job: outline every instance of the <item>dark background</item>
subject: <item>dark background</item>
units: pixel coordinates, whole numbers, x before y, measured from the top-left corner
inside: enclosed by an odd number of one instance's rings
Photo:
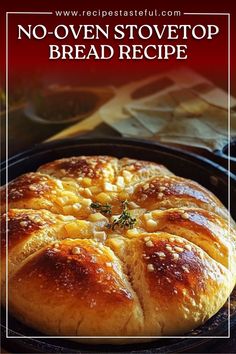
[[[121,84],[132,79],[136,79],[172,68],[176,69],[184,64],[189,66],[209,78],[222,88],[227,89],[227,16],[191,16],[183,15],[179,17],[108,17],[104,18],[98,17],[57,17],[53,15],[9,15],[9,73],[10,85],[17,85],[22,77],[29,81],[36,77],[51,82],[60,82],[73,83],[83,85]],[[155,24],[199,24],[217,24],[220,28],[220,33],[212,40],[199,40],[189,39],[183,43],[188,44],[188,60],[141,60],[123,61],[113,58],[107,61],[97,60],[86,60],[82,61],[72,60],[48,60],[48,44],[53,42],[53,38],[41,40],[27,39],[17,40],[17,24],[37,24],[39,23],[45,24],[49,29],[60,23],[69,24],[107,24],[114,25],[118,23]],[[236,36],[235,13],[233,1],[197,1],[193,2],[187,1],[128,1],[113,2],[104,0],[96,1],[69,1],[46,2],[39,0],[33,1],[14,2],[12,1],[0,3],[3,11],[38,11],[102,9],[106,10],[113,9],[138,9],[177,10],[184,12],[231,12],[231,44]],[[5,52],[4,48],[5,36],[5,13],[1,12],[1,63],[2,79],[4,83]],[[231,65],[232,92],[236,93],[235,78],[235,66],[232,59],[235,58],[235,46],[231,45],[231,53],[232,67]],[[154,39],[142,41],[138,39],[132,42],[142,44],[155,43]],[[117,42],[111,40],[96,42],[97,44],[102,43],[117,45]],[[66,40],[59,43],[75,44],[80,42]],[[86,44],[93,43],[87,40]]]

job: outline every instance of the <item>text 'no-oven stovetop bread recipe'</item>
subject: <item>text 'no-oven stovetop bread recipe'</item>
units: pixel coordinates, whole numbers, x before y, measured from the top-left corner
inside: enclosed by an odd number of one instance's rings
[[[37,172],[27,173],[10,182],[8,186],[8,214],[5,213],[6,185],[1,189],[2,211],[2,267],[1,282],[3,293],[5,293],[6,245],[6,224],[8,228],[8,293],[9,309],[12,315],[29,326],[45,334],[67,336],[155,336],[184,334],[202,324],[223,306],[235,285],[236,275],[236,234],[233,220],[229,230],[227,210],[213,194],[194,181],[176,176],[163,166],[152,162],[105,156],[79,156],[54,161],[40,167]]]

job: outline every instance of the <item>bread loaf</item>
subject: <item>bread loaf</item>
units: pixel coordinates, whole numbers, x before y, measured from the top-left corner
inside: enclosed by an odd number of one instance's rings
[[[156,163],[125,158],[119,159],[107,156],[83,156],[60,159],[41,166],[37,171],[20,176],[1,189],[2,226],[1,231],[1,288],[5,295],[6,275],[6,248],[8,255],[8,297],[9,309],[13,316],[29,326],[47,335],[70,336],[130,336],[140,337],[149,336],[182,335],[204,323],[224,305],[236,282],[236,233],[234,223],[228,226],[229,216],[225,207],[210,191],[191,180],[176,176],[165,167]],[[6,208],[6,193],[8,189],[8,208]],[[5,296],[1,300],[5,305]]]

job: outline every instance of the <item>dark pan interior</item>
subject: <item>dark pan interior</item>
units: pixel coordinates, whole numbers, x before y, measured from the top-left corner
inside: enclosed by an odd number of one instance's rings
[[[133,158],[148,160],[164,164],[172,171],[178,175],[195,180],[206,187],[218,196],[218,198],[228,207],[228,176],[227,171],[218,165],[206,159],[190,153],[186,153],[180,150],[170,148],[157,144],[143,141],[114,138],[97,138],[92,139],[84,138],[78,139],[68,139],[39,145],[10,159],[8,163],[8,179],[10,180],[23,173],[35,170],[42,164],[61,157],[80,155],[92,155],[103,154],[121,157],[125,156]],[[117,346],[95,345],[85,345],[61,339],[34,339],[22,338],[20,339],[8,339],[7,344],[11,346],[14,342],[14,347],[23,348],[24,352],[38,352],[65,353],[116,352],[153,353],[188,352],[196,347],[206,346],[207,339],[202,338],[174,339],[163,339],[144,344]],[[228,325],[228,308],[225,306],[211,319],[204,325],[188,334],[190,336],[205,336],[210,337],[227,335]],[[42,334],[34,332],[9,315],[9,335],[19,336],[26,335],[40,335]],[[230,179],[231,195],[231,199],[235,201],[236,195],[236,178],[232,175]],[[1,179],[3,185],[6,179],[6,164],[2,163]],[[231,314],[231,327],[235,326],[236,322],[236,311]],[[231,209],[231,214],[236,220],[236,208],[232,202]],[[5,326],[3,322],[2,326],[3,338],[5,337]],[[2,310],[3,314],[2,318],[4,319],[6,310]]]

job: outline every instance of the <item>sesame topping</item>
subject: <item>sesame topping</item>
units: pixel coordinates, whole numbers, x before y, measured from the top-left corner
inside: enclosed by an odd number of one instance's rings
[[[26,221],[21,221],[20,224],[20,226],[25,227],[27,227],[28,226],[28,222]]]
[[[80,254],[81,252],[81,251],[79,247],[74,247],[72,250],[72,254],[77,255],[75,254]]]
[[[174,246],[174,249],[178,252],[182,252],[185,250],[183,248],[178,246]]]
[[[193,250],[192,249],[191,245],[186,244],[185,246],[185,250],[186,249],[189,251]]]
[[[166,257],[165,253],[160,251],[161,252],[155,252],[155,254],[159,256],[159,257],[163,259],[164,258]]]
[[[175,253],[171,254],[173,255],[173,258],[176,262],[179,258],[179,254]]]
[[[149,235],[148,237],[145,237],[144,240],[146,242],[150,240],[150,239]]]
[[[150,259],[150,256],[145,256],[144,254],[143,258],[147,260]]]
[[[148,264],[147,267],[148,272],[153,272],[155,270],[153,264]]]
[[[181,217],[186,220],[189,219],[189,215],[185,212],[181,214]]]
[[[158,193],[157,197],[158,199],[162,199],[164,195],[161,191],[160,193]]]
[[[154,245],[152,241],[150,240],[146,242],[146,246],[149,247],[153,247]]]
[[[182,268],[185,272],[189,273],[189,270],[187,266],[183,265]]]
[[[166,249],[171,252],[173,251],[172,247],[168,245],[166,245]]]
[[[38,190],[37,189],[37,186],[33,184],[31,185],[29,185],[29,190],[34,191]]]
[[[159,189],[160,192],[162,192],[166,190],[165,186],[160,186]]]

